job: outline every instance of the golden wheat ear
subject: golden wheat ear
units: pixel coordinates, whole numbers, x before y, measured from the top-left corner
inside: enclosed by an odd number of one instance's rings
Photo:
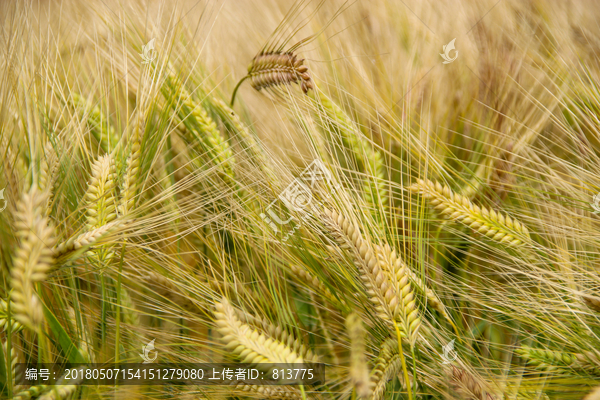
[[[484,235],[493,240],[512,246],[522,245],[531,241],[528,229],[518,221],[493,210],[475,205],[465,197],[458,194],[453,193],[448,186],[443,186],[438,182],[420,179],[415,183],[408,187],[409,190],[420,194],[433,206],[436,211],[451,220],[459,222]]]
[[[250,79],[250,84],[255,90],[259,91],[262,89],[271,89],[279,86],[288,85],[292,83],[300,84],[302,91],[306,94],[309,89],[314,89],[314,84],[308,71],[308,67],[304,63],[304,59],[299,59],[296,54],[290,51],[273,51],[269,52],[261,52],[254,57],[248,69],[248,74],[237,83],[232,96],[231,105],[233,106],[236,94],[240,86],[246,79]]]

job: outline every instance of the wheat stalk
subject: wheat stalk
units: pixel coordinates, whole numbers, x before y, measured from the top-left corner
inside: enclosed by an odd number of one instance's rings
[[[308,67],[304,63],[304,59],[299,59],[292,49],[285,52],[277,51],[261,52],[254,57],[248,69],[248,74],[237,83],[232,95],[231,105],[233,106],[237,91],[242,83],[249,78],[251,86],[256,90],[268,89],[293,83],[300,84],[302,91],[306,94],[310,89],[314,89],[314,84],[308,71]],[[295,49],[298,45],[293,46]]]
[[[45,213],[45,207],[48,197],[48,192],[40,193],[36,185],[32,185],[28,193],[24,193],[17,207],[17,212],[15,226],[20,243],[13,261],[14,266],[11,272],[11,285],[13,289],[11,296],[15,320],[34,331],[39,328],[43,318],[42,306],[34,290],[34,284],[45,280],[48,271],[53,263],[52,248],[55,240],[53,227],[49,226],[49,221]]]
[[[447,186],[443,186],[439,183],[421,179],[416,183],[407,188],[414,192],[420,193],[423,197],[429,200],[434,209],[450,219],[457,221],[494,240],[513,246],[521,245],[525,242],[530,242],[529,230],[517,220],[488,209],[484,207],[480,207],[472,204],[468,198],[452,192]]]
[[[350,348],[351,352],[350,361],[350,377],[357,395],[361,398],[367,398],[371,392],[369,373],[367,367],[365,338],[366,333],[361,320],[357,314],[350,314],[346,319],[346,327],[350,341]]]
[[[305,362],[304,358],[287,345],[254,329],[247,324],[241,322],[237,315],[235,310],[226,298],[223,298],[221,302],[215,304],[215,322],[222,336],[222,340],[225,344],[227,349],[231,351],[239,357],[242,363],[256,363],[289,364],[296,363],[301,364]]]

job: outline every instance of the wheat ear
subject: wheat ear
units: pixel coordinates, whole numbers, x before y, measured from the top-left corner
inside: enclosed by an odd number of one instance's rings
[[[58,176],[57,172],[58,168],[58,158],[52,146],[51,142],[47,142],[44,148],[44,155],[42,156],[40,168],[39,186],[42,191],[48,191],[49,193],[46,206],[45,204],[46,215],[50,214],[49,206],[51,204],[54,185]]]
[[[71,93],[72,100],[76,108],[81,114],[82,117],[86,117],[88,126],[104,152],[108,152],[116,146],[119,140],[115,130],[107,119],[102,113],[98,106],[91,107],[89,103],[81,96],[75,93]]]
[[[550,371],[558,369],[564,369],[568,368],[587,372],[594,375],[600,375],[600,357],[595,352],[573,353],[569,353],[546,349],[534,348],[523,345],[514,352],[516,352],[531,365],[541,370]]]
[[[384,160],[381,154],[369,141],[362,137],[351,118],[336,104],[327,96],[322,92],[319,91],[319,102],[316,106],[323,111],[326,117],[325,123],[331,127],[335,131],[339,131],[346,140],[352,151],[364,169],[369,173],[369,177],[364,183],[362,189],[366,200],[376,220],[381,220],[381,214],[385,214],[388,202],[388,192],[385,186],[385,165]]]
[[[53,248],[53,256],[56,258],[80,249],[84,247],[93,245],[98,242],[101,238],[115,229],[122,227],[126,223],[122,220],[116,220],[93,230],[81,234],[76,237],[71,238]]]
[[[322,218],[332,235],[341,247],[351,251],[370,298],[380,319],[386,323],[395,330],[395,321],[400,322],[402,335],[414,344],[420,324],[420,320],[408,278],[405,273],[404,265],[399,257],[387,247],[387,257],[383,260],[377,257],[372,245],[367,241],[363,239],[359,228],[355,226],[346,218],[334,210],[325,209],[323,213]]]
[[[452,372],[452,379],[455,383],[463,392],[465,391],[477,400],[496,400],[496,396],[493,395],[485,389],[485,383],[464,369],[455,366],[451,366]]]
[[[334,304],[340,304],[345,307],[346,305],[345,301],[341,298],[336,297],[333,293],[318,277],[314,276],[303,268],[291,263],[290,268],[293,274],[294,279],[298,282],[304,285],[312,286],[315,294],[324,298]]]
[[[123,306],[122,310],[124,314],[124,322],[131,326],[140,326],[139,314],[135,307],[135,305],[131,297],[127,288],[123,287],[121,289],[121,301]]]
[[[314,89],[314,84],[308,71],[308,67],[304,63],[304,59],[299,59],[295,53],[289,51],[287,52],[274,51],[276,52],[262,52],[256,55],[249,66],[247,75],[239,81],[234,90],[232,96],[231,105],[233,106],[236,94],[240,86],[246,79],[250,79],[250,84],[255,90],[270,89],[284,85],[288,85],[292,83],[300,84],[302,91],[306,94],[309,89]]]
[[[83,367],[78,367],[78,371],[77,378],[68,380],[70,384],[64,384],[65,380],[66,373],[61,376],[58,380],[55,386],[53,386],[51,390],[47,392],[37,400],[63,400],[70,399],[78,391],[79,385],[85,376],[84,372],[86,366],[81,366]]]
[[[531,365],[537,368],[547,370],[556,369],[555,365],[568,366],[575,362],[576,358],[573,354],[545,349],[534,348],[523,345],[514,351]]]
[[[142,134],[145,128],[145,112],[140,108],[135,112],[134,121],[131,127],[130,142],[130,153],[126,162],[126,167],[125,176],[122,182],[121,188],[121,201],[119,207],[119,213],[122,215],[127,215],[135,208],[136,196],[139,186],[140,174],[141,146]]]
[[[13,400],[29,400],[33,398],[37,398],[37,397],[48,389],[48,385],[38,385],[36,386],[32,386],[28,388],[25,390],[19,392],[13,396]]]
[[[116,177],[114,164],[110,155],[98,157],[92,166],[91,179],[85,197],[88,202],[87,213],[87,224],[88,230],[93,230],[105,225],[117,218],[115,193],[116,189],[115,182]]]
[[[8,326],[8,305],[6,300],[0,300],[0,330],[7,330]],[[21,330],[22,326],[19,322],[11,318],[11,332],[17,332]],[[11,301],[11,307],[14,311],[14,305]]]
[[[176,304],[188,311],[192,311],[197,309],[196,305],[185,295],[182,293],[180,288],[172,281],[168,278],[156,272],[149,271],[142,278],[150,287],[154,292]]]
[[[258,316],[252,315],[236,308],[234,308],[236,315],[242,323],[247,324],[253,328],[258,328],[265,334],[273,339],[278,341],[289,348],[304,359],[307,362],[315,363],[319,361],[317,356],[305,346],[299,338],[295,338],[294,335],[287,330],[278,325],[273,324],[265,318]]]
[[[48,192],[40,193],[36,185],[32,185],[28,193],[24,193],[18,205],[15,226],[20,243],[13,262],[14,266],[11,272],[11,285],[13,289],[11,296],[15,320],[30,329],[35,330],[39,328],[43,318],[42,306],[34,290],[34,283],[44,281],[48,271],[53,263],[52,248],[55,242],[54,231],[53,227],[49,226],[49,219],[44,215]]]
[[[196,138],[191,137],[187,140],[195,140],[199,139],[204,141],[205,147],[213,160],[216,160],[222,172],[229,181],[233,182],[235,178],[233,170],[233,165],[235,161],[232,150],[228,142],[223,136],[219,130],[215,122],[210,116],[207,111],[201,104],[197,104],[192,100],[191,96],[181,84],[177,84],[175,77],[171,74],[170,81],[175,97],[181,101],[182,107],[180,114],[182,121],[188,121],[200,137]]]
[[[435,182],[420,179],[418,182],[410,186],[409,190],[419,193],[430,202],[434,209],[450,219],[463,223],[478,232],[492,239],[512,246],[516,246],[526,242],[530,242],[529,230],[522,224],[516,220],[486,208],[473,205],[468,198],[452,192],[447,186],[442,186],[439,182]]]
[[[223,298],[221,302],[215,304],[215,321],[219,332],[223,335],[222,340],[225,344],[227,349],[231,351],[240,358],[242,363],[268,363],[279,364],[304,363],[305,360],[288,346],[283,343],[253,329],[247,324],[241,322],[237,316],[236,312],[227,299]]]
[[[427,297],[429,306],[440,313],[454,328],[456,331],[457,329],[453,321],[448,314],[445,306],[439,297],[435,293],[432,289],[431,289],[423,282],[419,276],[414,273],[411,269],[405,266],[404,270],[407,275],[416,288],[423,293]],[[383,248],[381,246],[377,246],[378,252],[383,252]]]
[[[271,159],[266,156],[263,148],[256,137],[250,131],[248,127],[242,121],[235,111],[222,100],[216,97],[212,97],[212,102],[222,117],[230,120],[233,127],[251,152],[253,159],[262,169],[268,179],[273,182],[277,181],[278,179],[273,171]]]
[[[12,345],[10,353],[8,350],[8,342],[3,340],[2,346],[2,350],[4,354],[5,366],[5,371],[8,371],[10,368],[13,385],[14,386],[16,382],[20,380],[20,375],[18,378],[16,370],[16,366],[19,362],[19,358],[16,349]]]
[[[245,385],[241,384],[234,387],[238,390],[243,391],[245,396],[250,396],[262,399],[271,399],[294,400],[298,400],[302,399],[302,393],[297,388],[290,386],[276,386],[254,385]]]
[[[366,353],[366,345],[365,340],[366,332],[360,318],[357,314],[350,314],[346,320],[346,327],[350,341],[350,376],[357,395],[361,398],[367,399],[371,392],[369,373],[367,366]]]
[[[78,389],[79,386],[73,384],[71,385],[67,385],[55,386],[49,391],[45,393],[45,394],[38,398],[38,400],[64,400],[71,399],[72,397]]]
[[[581,400],[600,400],[600,386],[597,386],[589,393]]]
[[[383,342],[370,377],[370,387],[372,395],[371,400],[379,400],[383,398],[387,382],[399,374],[402,368],[401,360],[398,351],[398,342],[393,339],[387,339]]]
[[[591,309],[592,309],[597,312],[600,313],[600,300],[599,298],[586,295],[582,297],[586,305]]]
[[[394,250],[388,244],[378,247],[381,253],[382,262],[381,265],[391,278],[392,285],[399,294],[400,304],[399,311],[401,316],[400,321],[403,324],[402,329],[408,336],[412,345],[416,340],[416,335],[421,324],[421,320],[412,289],[409,277],[409,268]]]

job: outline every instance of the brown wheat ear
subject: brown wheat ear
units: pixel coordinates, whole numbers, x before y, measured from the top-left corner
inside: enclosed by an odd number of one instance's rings
[[[285,52],[279,51],[273,51],[269,52],[262,52],[255,56],[248,69],[248,74],[237,83],[232,96],[231,105],[233,105],[237,91],[242,82],[249,78],[252,87],[258,91],[292,83],[300,84],[302,91],[306,94],[309,89],[314,89],[314,84],[308,71],[308,67],[303,64],[305,59],[298,59],[296,54],[290,51]]]

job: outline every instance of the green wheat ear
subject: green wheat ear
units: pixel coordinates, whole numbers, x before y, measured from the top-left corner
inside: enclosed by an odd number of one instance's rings
[[[113,150],[119,141],[119,138],[115,130],[110,123],[107,117],[103,114],[98,106],[93,106],[79,94],[75,93],[71,93],[72,101],[80,117],[87,117],[87,124],[91,132],[100,145],[103,151],[107,153]]]
[[[181,108],[178,109],[178,116],[185,125],[185,131],[187,134],[191,130],[194,135],[188,135],[188,140],[200,140],[204,148],[219,167],[219,170],[229,182],[235,182],[234,170],[233,167],[235,160],[232,150],[227,140],[223,137],[216,124],[202,104],[198,104],[192,100],[190,93],[177,81],[174,75],[171,75],[168,81],[172,96],[176,99],[181,102]],[[177,107],[176,100],[171,106]]]
[[[518,221],[489,209],[472,204],[468,198],[452,192],[448,186],[443,186],[438,182],[421,179],[416,183],[407,188],[413,192],[421,194],[434,208],[437,212],[450,219],[461,223],[484,235],[493,240],[512,246],[516,246],[531,242],[528,229]]]
[[[364,197],[375,219],[380,221],[385,214],[388,207],[388,192],[385,186],[386,177],[384,160],[381,154],[366,138],[362,137],[353,120],[340,107],[321,91],[317,90],[318,96],[317,109],[323,113],[325,119],[324,124],[335,132],[339,132],[346,141],[354,155],[369,176],[365,181],[362,187]]]

